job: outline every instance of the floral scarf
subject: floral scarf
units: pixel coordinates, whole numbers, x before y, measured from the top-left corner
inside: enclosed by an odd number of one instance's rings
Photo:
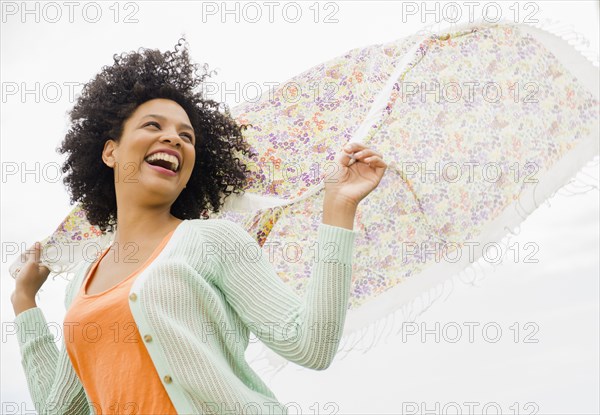
[[[398,310],[424,312],[426,299],[450,278],[473,268],[482,257],[507,253],[506,240],[529,214],[559,189],[565,186],[598,152],[598,68],[559,36],[534,27],[507,23],[465,25],[442,34],[420,33],[387,43],[358,48],[306,70],[256,102],[239,104],[230,111],[237,122],[251,125],[243,133],[259,157],[246,160],[251,178],[243,196],[233,195],[226,199],[223,212],[209,214],[210,218],[226,218],[239,223],[264,247],[285,247],[291,258],[272,263],[282,280],[302,297],[312,266],[311,250],[322,215],[324,180],[331,171],[334,155],[346,142],[361,142],[383,154],[389,166],[379,186],[359,204],[354,228],[358,233],[354,248],[352,288],[341,349],[351,350],[355,341]],[[103,234],[87,222],[80,206],[75,206],[53,234],[41,241],[47,258],[58,258],[51,251],[72,242],[97,242],[103,247],[110,242],[111,233]],[[75,258],[41,261],[54,273],[69,273],[83,256],[75,245]],[[264,352],[270,365],[281,367],[287,362],[265,347]],[[18,258],[11,266],[11,274],[19,264]]]

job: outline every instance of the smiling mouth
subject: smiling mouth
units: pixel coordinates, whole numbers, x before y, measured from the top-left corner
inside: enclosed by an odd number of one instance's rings
[[[148,164],[175,172],[177,172],[180,168],[181,164],[178,158],[170,154],[162,152],[158,152],[152,154],[148,156],[144,159]]]

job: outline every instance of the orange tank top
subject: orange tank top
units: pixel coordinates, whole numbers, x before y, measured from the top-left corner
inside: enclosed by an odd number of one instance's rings
[[[67,351],[73,366],[87,394],[96,414],[177,414],[175,409],[157,373],[153,363],[145,347],[129,307],[128,297],[130,289],[137,275],[151,263],[162,250],[170,238],[174,231],[170,231],[159,244],[151,255],[139,268],[117,284],[101,293],[90,295],[86,294],[87,287],[97,268],[98,264],[110,249],[106,248],[94,263],[65,315],[63,330]]]

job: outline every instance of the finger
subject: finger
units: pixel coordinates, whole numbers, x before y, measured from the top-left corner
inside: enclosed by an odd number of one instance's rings
[[[27,248],[23,254],[25,258],[25,263],[31,262],[34,260],[35,252],[35,244],[34,244]]]
[[[34,262],[37,264],[41,263],[40,262],[41,254],[42,248],[41,250],[41,245],[39,242],[35,242],[34,247]]]
[[[40,271],[44,278],[46,278],[50,273],[51,272],[49,268],[43,265],[38,265],[39,271]]]
[[[350,142],[352,143],[348,143],[344,146],[344,150],[349,153],[353,153],[366,148],[368,147],[365,144],[357,142]]]
[[[380,154],[376,149],[370,147],[363,143],[355,142],[351,143],[349,143],[344,146],[344,150],[351,152],[366,151],[370,151],[375,153],[381,156],[381,152]],[[346,150],[346,147],[350,148],[348,149],[350,150]]]
[[[357,161],[355,155],[351,153],[347,153],[346,151],[342,150],[339,160],[341,164],[345,166],[349,166],[351,165]]]
[[[378,156],[382,158],[382,154],[381,154],[374,150],[370,149],[366,148],[368,149],[361,150],[355,153],[354,154],[355,157],[359,159],[363,159],[369,156]]]
[[[353,143],[347,143],[344,147],[344,151],[351,153],[361,153],[358,157],[362,157],[364,155],[377,155],[383,157],[381,153],[376,150],[369,147],[362,143],[355,142]]]
[[[372,167],[382,167],[387,168],[387,164],[383,161],[381,157],[377,156],[369,156],[371,157],[367,157],[364,159],[362,161],[368,164]]]
[[[37,263],[35,264],[39,263],[40,257],[41,248],[38,248],[38,246],[39,242],[36,242],[26,250],[26,262]]]

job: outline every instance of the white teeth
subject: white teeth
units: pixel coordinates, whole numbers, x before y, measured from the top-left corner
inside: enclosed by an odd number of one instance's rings
[[[174,156],[166,153],[160,152],[159,153],[155,153],[151,155],[144,160],[149,161],[153,161],[159,159],[167,161],[171,163],[173,171],[177,171],[179,166],[179,162],[177,158],[177,157]]]

